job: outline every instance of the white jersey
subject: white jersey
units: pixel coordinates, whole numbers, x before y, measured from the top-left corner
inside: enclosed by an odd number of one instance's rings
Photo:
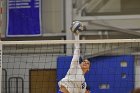
[[[80,44],[75,44],[76,50],[75,48],[74,53],[71,63],[70,68],[67,73],[65,77],[61,80],[58,82],[60,88],[61,85],[65,86],[67,90],[71,93],[85,93],[86,89],[86,85],[87,87],[85,80],[83,72],[79,63],[80,52],[79,45]]]

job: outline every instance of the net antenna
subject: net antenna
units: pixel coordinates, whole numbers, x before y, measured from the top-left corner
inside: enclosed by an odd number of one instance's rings
[[[0,86],[2,86],[2,45],[0,41]],[[2,91],[2,87],[0,87],[0,91]],[[0,92],[0,93],[2,93]]]

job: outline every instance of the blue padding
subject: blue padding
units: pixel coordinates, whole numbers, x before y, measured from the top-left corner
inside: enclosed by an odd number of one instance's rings
[[[134,56],[128,55],[124,55],[120,56],[105,56],[95,57],[90,59],[91,61],[91,67],[89,72],[85,76],[87,84],[89,85],[91,89],[91,93],[129,93],[134,87]],[[69,68],[71,62],[72,56],[60,56],[62,57],[58,57],[57,62],[57,79],[58,81],[62,79],[66,74]],[[102,89],[98,86],[102,84],[107,84],[109,85],[109,89]],[[127,67],[121,67],[121,62],[123,61],[127,62]],[[124,73],[126,74],[126,78],[122,78],[122,74]]]
[[[72,56],[61,56],[57,58],[57,81],[59,81],[63,78],[64,78],[70,66],[72,58]],[[57,91],[59,91],[59,88],[57,88]]]
[[[58,81],[62,79],[66,74],[70,66],[72,58],[72,56],[66,56],[68,57],[64,56],[61,56],[63,57],[58,57],[57,62],[57,79]]]

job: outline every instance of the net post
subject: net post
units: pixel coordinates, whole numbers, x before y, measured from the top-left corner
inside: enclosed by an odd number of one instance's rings
[[[2,88],[1,90],[2,86],[2,44],[0,40],[0,93],[2,93]]]
[[[65,17],[66,15],[65,22],[66,36],[67,41],[68,40],[72,40],[73,37],[72,34],[70,30],[70,26],[72,22],[72,14],[71,16],[72,8],[72,0],[66,0],[65,3]],[[72,44],[67,44],[66,47],[66,54],[69,55],[72,53]]]

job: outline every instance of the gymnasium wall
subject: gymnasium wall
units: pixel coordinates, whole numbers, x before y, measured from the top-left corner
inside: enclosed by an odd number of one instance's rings
[[[64,15],[65,11],[64,10],[66,6],[64,8],[64,0],[42,0],[42,28],[43,36],[45,37],[47,34],[52,33],[62,33],[60,32],[64,31],[65,25],[64,27],[65,23],[65,13]],[[120,17],[115,17],[119,19],[115,20],[117,19],[111,19],[104,21],[94,21],[96,22],[103,23],[117,27],[124,28],[135,29],[139,29],[140,25],[140,21],[139,18],[129,19],[130,18],[126,14],[123,18],[127,18],[128,17],[128,19],[124,19],[124,20]],[[2,37],[6,36],[5,35],[6,27],[6,17],[7,15],[6,10],[7,4],[6,6],[7,0],[3,0],[3,6],[2,23],[3,23],[2,26]],[[119,1],[117,0],[117,4],[116,2],[111,0],[110,2],[109,0],[107,6],[103,7],[102,11],[107,10],[108,8],[108,6],[111,7],[110,5],[113,5],[112,7],[114,7],[114,4],[115,2],[115,5],[119,5],[120,1],[120,0]],[[89,29],[94,30],[95,28],[95,30],[99,29],[99,30],[103,28],[101,27],[100,27],[94,25],[90,24],[86,27]],[[115,37],[117,38],[124,37],[120,35],[121,36]],[[139,1],[137,0],[135,1],[139,3]],[[109,37],[114,37],[113,33],[112,36]],[[72,17],[74,18],[75,16],[73,15]],[[136,4],[131,5],[133,6]],[[133,17],[133,15],[130,16]],[[108,10],[111,11],[113,10]],[[100,37],[95,37],[98,38]],[[103,29],[105,29],[104,27]]]
[[[56,69],[57,56],[64,55],[64,46],[62,45],[56,46],[58,45],[54,46],[49,45],[45,46],[41,45],[43,46],[38,45],[34,46],[28,46],[20,45],[18,46],[7,46],[3,47],[3,57],[2,55],[3,61],[3,65],[2,63],[3,69],[5,69],[7,73],[7,78],[9,81],[9,78],[14,77],[20,77],[24,79],[24,91],[25,93],[29,93],[29,70],[34,69]],[[4,85],[6,84],[4,83],[3,83]],[[4,76],[3,77],[4,79]],[[14,86],[13,87],[14,89]],[[3,90],[4,92],[4,89]]]

